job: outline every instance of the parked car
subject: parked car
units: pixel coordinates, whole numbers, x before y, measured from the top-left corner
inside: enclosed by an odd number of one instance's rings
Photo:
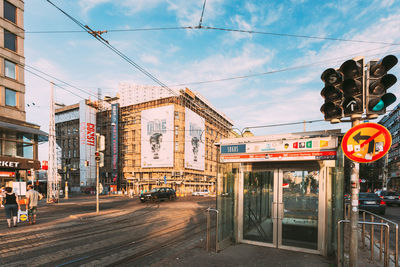
[[[378,194],[379,197],[385,201],[388,206],[391,205],[399,205],[400,207],[400,193],[393,191],[379,191]]]
[[[176,198],[176,193],[174,189],[166,187],[161,187],[163,188],[154,188],[147,192],[140,194],[139,198],[141,202],[151,201],[155,202],[156,201],[168,199],[171,200],[175,200]]]
[[[380,198],[377,194],[373,193],[367,193],[361,192],[363,193],[359,193],[359,209],[369,211],[373,213],[377,213],[383,215],[385,214],[386,206],[386,205],[385,201]]]
[[[210,192],[208,192],[210,191],[206,189],[202,191],[200,191],[192,192],[192,196],[208,196]]]

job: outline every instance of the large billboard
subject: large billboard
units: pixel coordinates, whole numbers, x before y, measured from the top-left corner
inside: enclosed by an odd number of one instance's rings
[[[173,167],[174,161],[174,148],[173,143],[174,139],[173,135],[174,123],[174,106],[172,105],[156,108],[144,110],[141,113],[141,168],[166,167]]]
[[[185,168],[199,170],[205,170],[205,132],[204,134],[205,126],[205,120],[190,109],[185,108]]]
[[[96,136],[96,109],[86,105],[85,100],[79,101],[79,116],[80,146],[80,182],[81,186],[94,186],[96,179],[96,164],[95,160],[96,142],[95,144]],[[89,161],[89,166],[85,166],[85,161]]]
[[[118,180],[118,131],[119,105],[120,104],[116,103],[111,105],[111,164],[112,176],[112,180],[115,184]]]

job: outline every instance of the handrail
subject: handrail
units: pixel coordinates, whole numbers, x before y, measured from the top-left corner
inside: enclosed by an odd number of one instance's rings
[[[383,226],[386,228],[385,235],[385,240],[384,263],[384,267],[388,267],[389,265],[389,224],[385,223],[359,221],[358,223],[360,224],[373,225],[378,225]],[[342,265],[341,256],[341,229],[340,227],[341,223],[347,223],[351,221],[347,220],[339,220],[337,224],[337,266],[344,266]]]
[[[365,221],[366,218],[365,214],[369,214],[371,216],[371,220],[372,222],[376,218],[380,219],[381,222],[386,222],[394,226],[395,230],[394,229],[395,235],[395,242],[394,257],[394,261],[395,267],[398,267],[399,257],[398,252],[399,248],[398,246],[399,236],[398,238],[399,232],[399,228],[398,224],[388,219],[381,216],[375,214],[369,211],[364,210],[359,208],[359,212],[363,212],[363,220]],[[380,253],[379,251],[380,261],[382,258],[382,254],[383,250],[382,245],[383,239],[382,241],[383,230],[381,225],[380,236]],[[374,229],[372,225],[371,227],[371,233],[372,233],[370,238],[371,248],[371,260],[373,260],[372,248],[372,244],[374,244],[374,235],[373,237]],[[345,203],[345,218],[347,219],[349,218],[350,208],[350,203]],[[365,246],[365,225],[363,225],[362,230],[362,238],[363,246]],[[388,237],[390,240],[390,227],[389,225],[389,230]],[[389,250],[389,258],[390,256],[390,247]]]

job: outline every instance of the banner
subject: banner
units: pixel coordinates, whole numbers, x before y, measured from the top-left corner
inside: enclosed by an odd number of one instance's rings
[[[116,103],[111,105],[111,162],[112,178],[112,182],[117,182],[118,180],[118,131],[119,105],[120,104]]]
[[[141,113],[141,168],[164,167],[173,167],[174,161],[173,163],[174,148],[173,144],[174,140],[173,134],[174,124],[174,106],[172,105],[156,108],[144,110]]]
[[[185,168],[200,170],[205,170],[205,132],[204,134],[205,126],[205,119],[198,115],[190,109],[185,108]]]
[[[81,186],[91,186],[95,185],[96,177],[96,168],[95,155],[96,146],[95,142],[96,124],[96,109],[87,105],[86,104],[85,100],[79,101],[79,120],[80,142],[80,182]],[[89,166],[85,166],[85,161],[89,161]]]

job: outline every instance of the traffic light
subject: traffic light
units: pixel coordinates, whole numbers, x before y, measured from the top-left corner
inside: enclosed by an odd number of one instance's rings
[[[342,106],[345,118],[349,116],[353,118],[357,118],[361,117],[364,111],[364,57],[360,57],[345,61],[340,67],[340,71],[343,75],[343,82],[341,86],[341,89],[343,93],[343,101]]]
[[[387,93],[387,90],[397,82],[397,78],[392,74],[387,74],[387,72],[395,66],[398,62],[397,57],[393,55],[389,55],[379,60],[373,60],[369,62],[367,66],[366,105],[366,114],[371,118],[379,116],[377,115],[382,115],[386,113],[386,109],[388,106],[396,101],[396,96],[392,93]]]
[[[321,95],[325,100],[324,104],[322,105],[320,110],[324,114],[325,120],[329,120],[332,123],[338,123],[343,116],[343,110],[341,105],[343,98],[343,94],[341,90],[341,86],[343,81],[343,76],[341,72],[332,68],[329,68],[324,71],[321,76],[321,80],[325,83],[325,87],[321,90]]]
[[[99,162],[100,160],[100,152],[95,152],[95,158],[96,162]]]

